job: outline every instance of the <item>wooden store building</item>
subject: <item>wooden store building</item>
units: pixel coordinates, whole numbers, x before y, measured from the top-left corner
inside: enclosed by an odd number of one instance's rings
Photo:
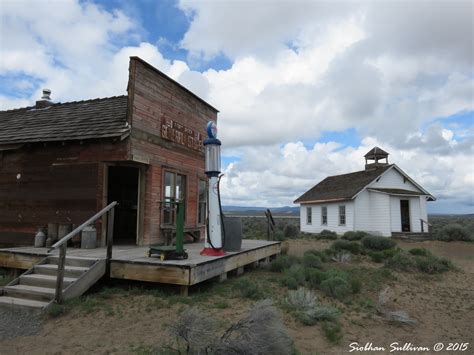
[[[206,176],[204,172],[203,140],[207,121],[216,121],[218,110],[140,58],[131,56],[129,68],[128,95],[63,103],[52,103],[47,90],[35,106],[0,112],[0,245],[32,245],[36,230],[51,223],[79,225],[112,201],[119,201],[115,212],[114,243],[141,245],[163,242],[168,231],[174,230],[175,212],[162,208],[163,202],[174,198],[185,199],[185,231],[196,239],[203,236],[206,210]],[[99,244],[104,245],[106,223],[97,222]]]

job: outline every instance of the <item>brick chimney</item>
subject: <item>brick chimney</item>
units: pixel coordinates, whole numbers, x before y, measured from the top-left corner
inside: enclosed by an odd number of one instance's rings
[[[50,96],[51,94],[51,90],[49,89],[43,89],[43,95],[40,100],[37,100],[36,103],[36,109],[41,109],[46,108],[52,105],[53,103],[51,100]]]

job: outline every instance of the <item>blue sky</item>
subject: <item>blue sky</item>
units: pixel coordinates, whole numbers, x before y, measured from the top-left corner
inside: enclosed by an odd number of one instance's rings
[[[290,2],[241,2],[124,0],[85,1],[69,0],[55,3],[55,12],[45,5],[49,2],[20,0],[3,3],[1,8],[0,107],[4,109],[28,105],[38,97],[43,87],[51,87],[53,100],[64,101],[124,94],[126,89],[128,56],[140,56],[193,91],[219,109],[220,138],[223,142],[223,165],[227,179],[223,180],[224,203],[235,205],[283,206],[292,204],[293,199],[326,176],[363,169],[365,152],[377,144],[391,153],[390,160],[401,167],[439,199],[430,205],[430,212],[473,213],[474,167],[473,155],[474,129],[474,94],[473,45],[466,33],[472,32],[472,2],[422,2],[384,3],[351,1],[346,3],[308,2],[295,6]]]

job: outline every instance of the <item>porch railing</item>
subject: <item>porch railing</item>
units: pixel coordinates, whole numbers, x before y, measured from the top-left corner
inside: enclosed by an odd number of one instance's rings
[[[76,228],[53,245],[51,247],[48,252],[50,252],[55,249],[59,249],[58,269],[57,276],[55,294],[55,301],[58,303],[62,303],[63,299],[62,295],[67,248],[68,241],[78,234],[83,231],[84,228],[90,225],[106,214],[107,214],[107,225],[106,240],[107,244],[106,261],[106,275],[110,275],[110,261],[112,257],[113,234],[114,218],[114,210],[118,203],[119,202],[114,201]]]
[[[426,224],[427,227],[432,227],[432,224],[431,224],[427,221],[421,218],[420,217],[421,228],[421,232],[424,233],[424,225]],[[427,228],[428,230],[429,232],[429,228]]]

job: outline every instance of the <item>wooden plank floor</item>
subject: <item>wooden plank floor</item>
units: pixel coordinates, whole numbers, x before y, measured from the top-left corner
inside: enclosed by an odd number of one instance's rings
[[[185,260],[177,260],[161,261],[158,256],[147,257],[148,247],[118,245],[113,247],[113,254],[111,262],[111,277],[115,278],[174,284],[186,286],[193,285],[211,278],[224,275],[228,272],[269,258],[280,253],[280,242],[257,240],[243,240],[240,252],[228,252],[226,256],[214,257],[203,256],[199,254],[203,247],[203,243],[185,244],[189,257]],[[48,255],[47,248],[19,247],[0,249],[0,267],[27,269],[31,267],[46,256],[58,254],[56,250]],[[67,256],[105,259],[106,248],[88,249],[80,249],[68,248]]]

